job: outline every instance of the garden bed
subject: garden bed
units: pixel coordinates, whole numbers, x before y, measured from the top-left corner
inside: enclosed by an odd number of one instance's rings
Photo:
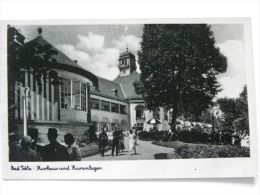
[[[188,159],[193,158],[197,159],[202,158],[224,158],[245,157],[250,157],[250,152],[249,148],[243,147],[238,147],[227,145],[216,145],[198,144],[186,143],[179,141],[167,142],[157,141],[152,143],[160,146],[174,148],[178,158],[178,156],[183,159]],[[175,155],[171,158],[176,158]],[[169,159],[169,157],[166,158]]]

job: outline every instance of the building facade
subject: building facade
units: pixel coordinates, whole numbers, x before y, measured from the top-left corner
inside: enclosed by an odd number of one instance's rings
[[[46,135],[49,127],[55,127],[59,129],[59,133],[61,138],[65,133],[69,132],[73,133],[76,137],[82,136],[88,129],[91,124],[90,92],[90,90],[94,85],[98,85],[98,80],[96,76],[86,70],[81,68],[75,61],[73,61],[55,48],[40,35],[32,41],[25,43],[26,46],[41,47],[48,47],[56,51],[57,54],[52,56],[56,63],[51,68],[57,73],[60,83],[56,84],[47,76],[46,78],[42,77],[40,83],[37,82],[32,71],[24,71],[24,80],[22,81],[22,85],[17,85],[17,82],[14,83],[15,87],[14,89],[15,103],[16,107],[14,121],[11,121],[12,127],[12,131],[17,131],[18,134],[23,134],[24,116],[26,116],[29,128],[33,127],[38,129],[40,134]],[[48,136],[42,136],[45,140]]]

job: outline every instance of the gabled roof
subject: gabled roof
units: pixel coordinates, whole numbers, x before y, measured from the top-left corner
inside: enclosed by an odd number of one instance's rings
[[[99,77],[98,78],[99,88],[91,88],[91,94],[97,95],[109,98],[115,99],[121,101],[126,101],[126,100],[121,87],[119,83],[115,82]]]
[[[78,62],[72,60],[64,54],[57,49],[47,41],[40,36],[38,36],[38,37],[26,43],[24,45],[36,47],[48,46],[51,50],[55,51],[56,54],[51,56],[54,61],[56,62],[54,67],[52,68],[60,69],[76,73],[81,75],[89,79],[93,82],[94,85],[98,85],[98,80],[96,76],[90,72],[84,69],[80,66],[76,63]]]
[[[113,81],[119,83],[122,88],[124,95],[126,99],[143,99],[142,95],[140,95],[135,92],[135,87],[134,89],[133,83],[136,81],[140,81],[140,73],[133,71],[133,72],[126,76],[122,76],[122,77],[119,76]]]

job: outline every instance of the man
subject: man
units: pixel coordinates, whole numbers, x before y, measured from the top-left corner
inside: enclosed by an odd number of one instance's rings
[[[117,157],[118,155],[118,151],[119,147],[118,149],[119,145],[119,132],[117,128],[118,127],[115,127],[113,133],[112,148],[112,154],[110,155],[114,156],[114,151],[116,154]]]
[[[20,148],[18,148],[14,156],[13,157],[12,161],[21,162],[39,161],[41,160],[37,152],[32,149],[31,148],[31,142],[32,144],[34,140],[29,136],[23,136],[21,140],[20,141]]]
[[[57,129],[55,128],[49,128],[48,131],[48,137],[50,144],[44,146],[42,150],[42,154],[44,162],[45,161],[67,161],[69,160],[69,156],[67,152],[66,147],[57,142],[57,140],[56,140],[58,136]]]
[[[98,143],[100,154],[100,156],[104,157],[105,150],[105,146],[106,148],[108,138],[107,133],[106,133],[104,128],[102,128],[101,132],[98,136]]]

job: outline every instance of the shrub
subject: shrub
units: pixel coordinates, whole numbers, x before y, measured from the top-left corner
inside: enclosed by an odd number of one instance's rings
[[[155,141],[157,141],[161,140],[164,134],[164,132],[162,131],[159,131],[155,132],[151,132],[150,134],[150,138]]]
[[[139,139],[142,140],[147,140],[152,139],[150,137],[150,133],[146,131],[140,131],[138,134]]]
[[[250,155],[250,149],[245,147],[238,147],[227,145],[216,145],[196,144],[184,143],[179,141],[169,142],[163,142],[159,141],[161,142],[154,142],[154,144],[166,147],[170,147],[175,149],[176,153],[181,156],[181,158],[187,159],[192,158],[223,158],[242,157],[249,157]]]

